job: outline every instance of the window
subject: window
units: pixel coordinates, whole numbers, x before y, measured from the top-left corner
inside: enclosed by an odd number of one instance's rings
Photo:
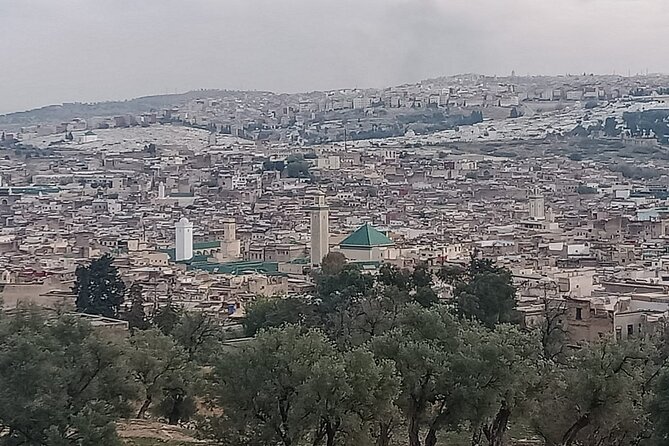
[[[628,324],[627,327],[627,335],[628,337],[633,336],[634,328],[633,324]]]
[[[616,330],[616,340],[619,341],[621,340],[622,336],[622,329],[619,327],[617,327]]]
[[[576,308],[576,319],[578,320],[582,320],[582,309],[580,308]]]

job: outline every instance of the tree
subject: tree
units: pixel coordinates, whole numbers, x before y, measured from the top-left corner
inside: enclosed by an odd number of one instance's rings
[[[490,328],[500,323],[512,322],[514,315],[516,289],[513,283],[511,272],[506,268],[496,266],[490,259],[478,259],[475,252],[471,259],[467,269],[444,266],[439,273],[439,277],[454,287],[454,296],[456,301],[458,313],[464,317],[477,319]]]
[[[411,274],[411,284],[414,290],[412,294],[413,296],[413,300],[425,307],[432,306],[438,302],[438,297],[433,288],[433,276],[426,262],[421,262],[415,266]]]
[[[531,428],[545,440],[547,445],[569,446],[579,444],[628,446],[637,445],[645,438],[649,436],[644,394],[645,367],[649,362],[649,346],[642,341],[626,342],[620,345],[613,340],[608,339],[593,345],[586,346],[567,359],[564,366],[548,368],[542,375],[543,391],[537,398],[537,406],[531,417]]]
[[[448,310],[437,306],[431,309],[426,309],[412,304],[406,308],[398,327],[379,337],[372,340],[372,348],[377,357],[392,360],[400,376],[400,393],[398,404],[406,419],[409,446],[436,446],[438,432],[452,422],[452,418],[455,414],[451,406],[456,404],[451,396],[455,388],[452,384],[452,360],[459,347],[458,332],[459,328],[458,323],[450,314]],[[426,432],[422,441],[421,432]]]
[[[153,317],[152,324],[164,334],[171,335],[174,331],[183,313],[183,309],[169,302],[168,304],[158,309]]]
[[[462,410],[472,429],[472,436],[478,445],[482,435],[489,446],[502,446],[507,429],[514,415],[527,414],[541,384],[539,362],[541,348],[536,335],[522,332],[516,327],[508,325],[500,325],[491,330],[476,324],[468,324],[463,332],[461,350],[464,354],[455,357],[454,367],[457,385],[466,396]]]
[[[142,286],[135,282],[131,287],[129,293],[129,298],[131,302],[131,307],[129,312],[127,315],[127,319],[131,333],[134,333],[135,330],[145,330],[150,326],[146,316],[144,308],[144,298],[142,292]]]
[[[393,286],[400,290],[407,291],[411,289],[412,283],[412,274],[406,269],[402,269],[390,263],[383,263],[379,269],[377,277],[377,282],[382,285],[389,287]]]
[[[252,343],[221,358],[215,368],[215,384],[214,395],[239,436],[254,439],[256,443],[246,440],[251,444],[274,444],[284,446],[297,446],[306,441],[315,446],[323,444],[330,446],[369,437],[371,428],[381,416],[391,411],[395,388],[391,364],[387,362],[377,363],[369,352],[357,349],[345,354],[338,351],[322,332],[295,326],[287,326],[262,331]]]
[[[246,316],[243,323],[246,336],[254,336],[262,329],[279,327],[285,324],[300,324],[310,325],[314,319],[314,309],[312,304],[306,299],[294,297],[290,297],[284,298],[277,297],[273,298],[257,298],[246,306]]]
[[[467,283],[459,285],[455,291],[458,309],[462,316],[475,318],[490,328],[500,323],[508,322],[512,320],[515,303],[515,296],[516,290],[512,283],[511,274],[507,272],[485,272],[476,275]]]
[[[331,276],[339,274],[343,268],[346,263],[346,257],[342,253],[338,252],[329,252],[323,259],[321,263],[321,268],[322,274]]]
[[[188,362],[196,361],[203,363],[207,363],[210,357],[214,352],[224,337],[223,331],[221,325],[211,316],[202,312],[192,312],[184,311],[175,326],[171,334],[174,339],[185,351]]]
[[[76,296],[76,305],[77,311],[90,314],[94,314],[112,318],[118,316],[119,309],[124,300],[125,285],[120,276],[117,269],[113,264],[114,258],[107,254],[94,260],[87,266],[79,265],[75,271],[76,279],[73,288],[73,292]]]
[[[414,268],[411,274],[411,281],[412,285],[416,288],[431,287],[433,284],[433,277],[428,265],[424,262],[419,262]]]
[[[305,161],[299,161],[297,162],[292,162],[287,164],[286,169],[287,174],[289,178],[310,178],[309,164]]]
[[[579,194],[596,194],[597,192],[598,191],[594,188],[586,185],[582,184],[577,187],[576,192]]]
[[[153,402],[163,396],[167,390],[177,387],[185,388],[184,382],[187,376],[193,373],[187,361],[186,353],[172,338],[155,329],[150,329],[138,333],[130,339],[130,348],[128,354],[129,364],[135,378],[141,389],[142,396],[141,405],[137,413],[136,418],[143,418]]]
[[[294,154],[287,157],[285,169],[289,178],[310,178],[309,166],[308,162],[304,158],[303,154]]]
[[[563,299],[552,299],[545,297],[542,299],[543,313],[539,327],[540,339],[543,359],[554,363],[563,359],[568,339],[568,334],[563,321],[566,315],[568,309],[566,303]]]
[[[350,342],[350,323],[351,311],[373,293],[374,279],[371,275],[365,274],[361,271],[358,265],[346,264],[338,274],[334,275],[321,274],[316,277],[316,292],[317,304],[315,308],[317,315],[320,319],[321,325],[331,337],[339,342],[345,343]]]
[[[669,444],[669,371],[665,371],[660,374],[655,389],[655,395],[650,404],[650,416],[653,423],[653,435],[656,445],[663,445]]]
[[[4,431],[0,443],[10,445],[47,445],[70,446],[120,445],[114,424],[117,418],[128,414],[134,391],[129,373],[121,358],[121,349],[113,343],[99,338],[89,324],[70,316],[61,316],[47,321],[42,313],[35,309],[22,309],[16,315],[3,317],[0,323],[0,424]]]

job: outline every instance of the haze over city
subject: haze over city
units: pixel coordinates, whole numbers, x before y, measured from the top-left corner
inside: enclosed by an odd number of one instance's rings
[[[147,1],[35,0],[0,0],[0,54],[4,54],[0,77],[0,114],[62,102],[111,100],[205,88],[211,88],[294,92],[343,88],[384,87],[444,75],[467,73],[509,75],[513,69],[517,74],[614,73],[668,72],[669,62],[655,48],[668,38],[669,11],[662,0],[475,0],[151,0]]]
[[[669,446],[669,59],[665,58],[669,13],[664,0],[0,0],[0,446]]]

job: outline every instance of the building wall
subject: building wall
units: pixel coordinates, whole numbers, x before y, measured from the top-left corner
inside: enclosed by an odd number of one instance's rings
[[[574,343],[589,342],[594,342],[603,337],[612,335],[614,332],[614,317],[613,313],[608,311],[592,308],[590,302],[586,300],[567,300],[567,308],[564,320],[570,341]]]

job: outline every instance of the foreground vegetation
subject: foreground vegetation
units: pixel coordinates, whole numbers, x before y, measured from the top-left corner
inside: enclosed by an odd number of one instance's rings
[[[201,438],[218,445],[334,446],[339,445],[368,446],[462,444],[499,446],[509,443],[511,431],[533,436],[550,445],[606,445],[625,446],[669,444],[669,348],[665,331],[621,344],[605,338],[599,343],[572,349],[552,312],[561,310],[547,307],[546,323],[534,330],[524,330],[514,323],[514,290],[508,270],[474,258],[467,268],[442,268],[436,275],[453,287],[454,297],[447,305],[439,301],[433,289],[434,275],[422,264],[412,272],[385,265],[376,277],[365,274],[336,255],[329,255],[316,279],[318,288],[312,297],[260,299],[248,307],[245,328],[253,340],[241,346],[224,348],[225,334],[217,322],[202,314],[192,314],[170,305],[147,317],[139,305],[131,305],[132,336],[113,338],[70,316],[45,317],[44,312],[29,307],[0,319],[0,445],[122,445],[115,423],[124,417],[155,417],[171,424],[189,424]],[[79,283],[81,306],[107,312],[119,299],[105,299],[106,290]],[[136,439],[129,444],[162,444],[154,440]],[[132,302],[141,301],[141,290],[134,286]],[[80,281],[93,280],[80,271]]]

